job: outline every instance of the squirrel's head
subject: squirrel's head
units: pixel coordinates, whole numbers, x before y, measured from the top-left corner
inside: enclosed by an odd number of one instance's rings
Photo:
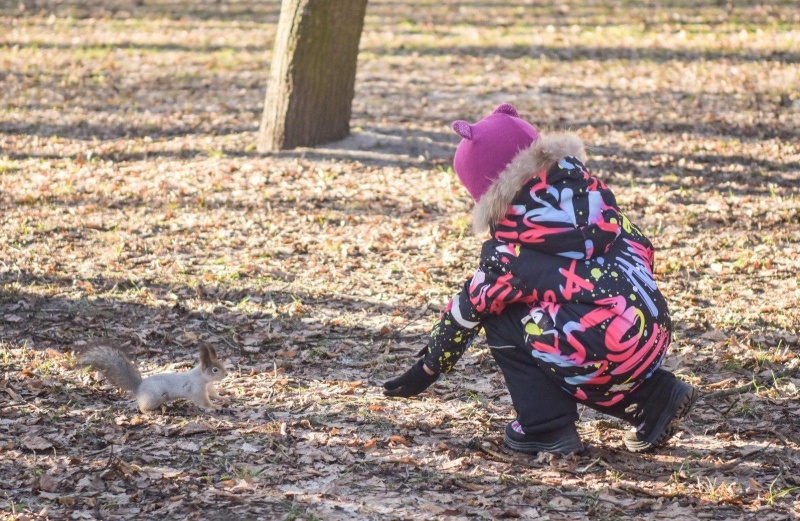
[[[209,345],[203,343],[200,347],[200,362],[201,370],[206,376],[208,381],[218,381],[223,379],[227,374],[223,364],[218,358],[215,349]]]

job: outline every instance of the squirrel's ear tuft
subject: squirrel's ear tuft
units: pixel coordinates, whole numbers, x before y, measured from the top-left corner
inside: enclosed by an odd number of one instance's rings
[[[472,140],[472,129],[470,125],[467,121],[461,120],[456,120],[452,125],[453,130],[460,136],[465,139]]]
[[[200,344],[200,359],[201,369],[204,370],[211,365],[212,357],[211,352],[209,346],[204,344]]]
[[[503,103],[496,108],[493,112],[494,115],[500,113],[505,114],[519,119],[519,115],[515,107],[507,103]]]

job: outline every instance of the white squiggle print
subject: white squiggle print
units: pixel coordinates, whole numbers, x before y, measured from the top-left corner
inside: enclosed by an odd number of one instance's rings
[[[656,284],[654,279],[640,258],[635,255],[631,255],[636,265],[620,257],[617,261],[630,282],[634,286],[650,312],[654,317],[658,317],[658,310],[655,304],[645,288],[643,284],[651,291],[656,291]]]

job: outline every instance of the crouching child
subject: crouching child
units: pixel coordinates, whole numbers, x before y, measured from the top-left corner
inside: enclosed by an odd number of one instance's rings
[[[696,390],[660,367],[671,340],[671,324],[667,303],[657,287],[653,272],[654,246],[619,209],[611,189],[586,170],[584,145],[578,136],[568,133],[542,135],[505,103],[479,122],[456,121],[452,126],[461,139],[453,161],[456,173],[475,201],[474,224],[477,233],[490,232],[490,238],[483,243],[478,270],[450,302],[432,331],[425,353],[406,373],[383,384],[387,396],[411,397],[422,392],[453,367],[483,327],[489,347],[504,376],[517,417],[506,427],[504,441],[510,449],[525,452],[575,453],[583,448],[576,426],[578,403],[627,422],[633,427],[624,440],[627,449],[639,453],[664,444],[675,432],[677,422],[688,414],[696,398]]]

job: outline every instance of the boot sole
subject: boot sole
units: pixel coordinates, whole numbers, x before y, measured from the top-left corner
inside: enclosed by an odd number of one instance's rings
[[[630,451],[636,453],[644,452],[664,444],[675,434],[679,422],[689,414],[697,399],[697,393],[695,389],[687,384],[680,382],[681,385],[677,386],[673,393],[671,403],[676,405],[671,408],[672,412],[662,415],[659,419],[656,427],[648,438],[643,440],[638,439],[635,433],[631,433],[625,439],[626,448]]]
[[[579,438],[577,440],[573,438],[566,438],[550,444],[540,442],[526,441],[520,441],[514,440],[506,434],[504,437],[504,442],[506,446],[515,451],[527,453],[537,453],[544,452],[566,454],[571,454],[579,452],[583,449],[583,445]]]

